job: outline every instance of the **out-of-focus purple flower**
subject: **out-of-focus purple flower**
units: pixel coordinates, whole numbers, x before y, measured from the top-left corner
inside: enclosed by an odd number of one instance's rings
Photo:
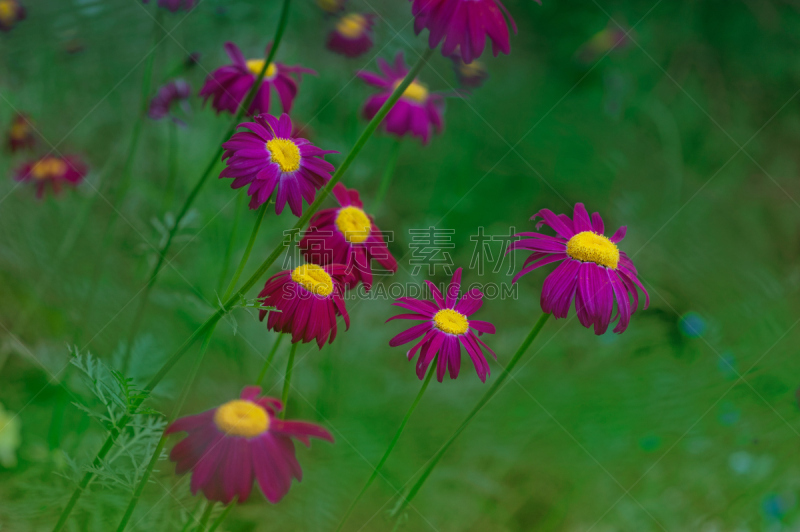
[[[62,157],[48,155],[39,159],[30,161],[19,167],[14,174],[14,178],[19,182],[32,181],[36,184],[37,198],[42,197],[46,188],[50,186],[55,194],[59,194],[63,184],[75,186],[86,177],[87,168],[81,159],[76,156],[69,155]]]
[[[17,23],[25,18],[27,13],[25,7],[17,0],[0,0],[0,31],[6,32],[11,30]]]
[[[402,137],[407,135],[418,136],[426,145],[434,129],[439,134],[443,126],[444,99],[442,95],[431,92],[422,84],[415,79],[407,88],[382,122],[381,127],[389,133]],[[402,81],[408,72],[402,52],[398,52],[393,66],[379,57],[378,66],[385,77],[366,71],[359,71],[358,76],[372,86],[380,88],[381,92],[370,97],[365,105],[363,112],[367,119],[372,119],[381,107],[389,98],[394,90]]]
[[[486,66],[478,60],[474,60],[470,63],[465,63],[459,54],[457,53],[450,57],[453,63],[453,68],[460,85],[465,88],[479,88],[488,79],[489,75]]]
[[[217,112],[227,111],[235,114],[264,66],[265,59],[246,60],[241,51],[233,42],[226,42],[225,48],[233,64],[221,67],[210,74],[200,92],[200,96],[207,100],[212,98],[212,105]],[[317,74],[313,70],[297,66],[289,66],[274,62],[267,66],[265,76],[248,111],[252,115],[269,112],[271,89],[274,87],[280,99],[284,112],[289,113],[298,91],[298,84],[302,74]]]
[[[158,0],[158,6],[166,9],[174,13],[181,10],[189,11],[195,7],[196,0]],[[149,4],[149,0],[143,0],[145,4]]]
[[[188,100],[191,94],[191,86],[183,78],[170,81],[159,89],[151,101],[148,112],[148,116],[155,120],[160,120],[168,116],[176,123],[180,125],[185,125],[185,122],[174,113],[175,107],[180,107],[184,113],[189,113]]]
[[[481,56],[484,50],[487,37],[491,40],[493,53],[496,57],[500,52],[510,54],[510,35],[508,27],[509,22],[516,34],[517,29],[514,21],[500,0],[412,0],[412,13],[415,18],[415,31],[418,35],[423,29],[429,29],[429,46],[434,49],[443,41],[442,56],[449,57],[458,51],[466,64]]]
[[[596,34],[579,48],[575,55],[577,61],[584,64],[591,64],[607,53],[613,50],[622,50],[630,46],[631,40],[626,31],[615,23],[610,23],[607,27]]]
[[[36,140],[30,120],[25,114],[18,113],[13,117],[8,134],[8,148],[13,153],[25,149],[31,149],[35,144]]]
[[[349,14],[340,18],[337,22],[334,30],[332,30],[328,37],[327,46],[330,50],[348,57],[356,57],[368,51],[373,45],[373,36],[374,14]]]

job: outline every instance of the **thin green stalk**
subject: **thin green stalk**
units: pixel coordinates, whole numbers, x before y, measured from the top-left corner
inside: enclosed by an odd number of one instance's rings
[[[261,278],[283,252],[292,242],[295,234],[301,230],[318,210],[333,188],[339,181],[393,106],[420,71],[434,51],[429,49],[395,89],[392,94],[369,123],[343,162],[309,208],[303,214],[295,225],[243,285],[229,298],[167,359],[159,370],[144,387],[142,397],[134,401],[132,405],[134,410],[139,408],[146,398],[199,338],[204,337],[229,312],[238,304],[240,300]],[[58,532],[62,529],[75,506],[94,476],[93,471],[87,471],[77,486],[61,515],[53,531]],[[127,415],[122,417],[111,431],[92,463],[95,468],[102,467],[103,460],[113,446],[120,434],[131,420],[131,416]]]
[[[285,418],[286,412],[288,409],[288,400],[290,389],[295,356],[299,342],[292,344],[287,363],[287,366],[284,379],[284,383],[281,398],[283,409],[279,415],[281,419]]]
[[[264,64],[255,81],[251,87],[245,99],[240,105],[228,129],[219,144],[218,148],[201,176],[190,193],[176,217],[173,225],[169,230],[166,241],[159,251],[157,260],[149,276],[147,284],[141,295],[138,307],[130,328],[122,362],[126,365],[129,359],[131,346],[141,324],[151,291],[165,262],[166,256],[172,244],[175,235],[179,228],[182,221],[217,163],[223,154],[222,144],[234,133],[240,121],[252,103],[263,81],[268,67],[272,62],[278,49],[288,21],[289,7],[291,0],[284,0],[282,9],[273,43],[268,53]]]
[[[262,383],[268,370],[271,366],[272,362],[280,344],[285,336],[285,333],[279,333],[267,358],[260,372],[256,381],[255,385],[260,386]]]
[[[373,212],[378,212],[379,209],[386,195],[396,168],[402,144],[402,140],[396,140],[392,147],[389,158],[376,195],[374,203]]]
[[[125,530],[141,497],[142,493],[159,458],[168,438],[166,434],[162,434],[155,450],[139,482],[136,486],[133,495],[117,528],[117,532],[121,532]],[[182,390],[181,395],[174,408],[169,418],[170,422],[176,419],[180,413],[188,397],[210,343],[215,327],[211,327],[201,346],[200,350]],[[247,246],[234,276],[229,284],[223,299],[229,298],[248,260],[259,231],[269,201],[259,211]]]
[[[395,517],[399,516],[416,495],[442,457],[453,443],[469,424],[472,420],[495,395],[516,365],[539,334],[551,314],[545,312],[535,324],[510,361],[491,386],[484,394],[462,423],[428,463],[425,469],[420,477],[392,514]]]
[[[205,509],[197,526],[195,527],[194,532],[203,532],[204,530],[216,503],[211,501],[210,500],[207,504]]]
[[[402,433],[412,414],[421,400],[436,370],[436,360],[434,360],[422,385],[415,399],[405,415],[394,436],[382,457],[367,481],[362,488],[345,513],[336,529],[336,532],[340,531],[363,496],[379,474],[398,441]]]
[[[215,532],[225,519],[235,504],[232,501],[223,511],[212,524],[208,531],[209,532]]]
[[[187,532],[193,521],[195,515],[197,511],[200,507],[202,503],[202,499],[199,499],[191,512],[188,516],[187,520],[183,527],[182,527],[180,532]]]

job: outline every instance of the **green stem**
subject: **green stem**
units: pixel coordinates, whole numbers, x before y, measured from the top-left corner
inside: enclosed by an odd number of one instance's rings
[[[427,375],[415,399],[408,410],[384,454],[367,481],[362,488],[347,510],[336,529],[336,532],[341,530],[355,508],[370,486],[377,477],[386,461],[393,450],[412,414],[421,400],[436,370],[436,359],[431,364]]]
[[[397,165],[402,144],[402,140],[396,140],[392,147],[389,158],[378,189],[374,202],[373,212],[378,212],[388,190]]]
[[[285,336],[285,333],[279,333],[267,358],[260,372],[256,381],[255,385],[260,386],[262,383],[269,368],[272,364],[272,362],[280,344]]]
[[[225,519],[235,504],[233,502],[228,505],[212,524],[208,531],[209,532],[215,532]]]
[[[291,0],[284,1],[273,44],[269,50],[263,67],[250,89],[246,98],[240,105],[229,127],[219,144],[218,148],[201,176],[185,201],[168,233],[166,241],[158,253],[158,258],[149,276],[147,284],[141,296],[139,304],[128,334],[123,361],[126,367],[129,360],[131,346],[141,324],[151,291],[165,262],[166,256],[183,219],[224,152],[222,145],[235,131],[240,121],[256,96],[257,92],[263,81],[269,64],[273,61],[286,27],[288,20],[289,7]]]
[[[208,502],[199,522],[197,526],[195,527],[194,532],[202,532],[204,531],[214,507],[216,503],[212,501],[208,501]]]
[[[136,487],[118,527],[116,532],[121,532],[125,530],[141,497],[142,493],[159,458],[168,438],[167,434],[162,434],[155,450],[139,482]],[[182,390],[181,395],[169,418],[170,423],[178,417],[188,397],[210,343],[215,327],[211,327],[201,346],[200,350]],[[248,244],[234,276],[223,298],[228,299],[238,279],[248,260],[261,225],[268,201],[259,212]]]
[[[293,240],[295,234],[301,230],[316,212],[354,160],[390,110],[417,75],[433,53],[433,49],[428,49],[423,56],[394,90],[392,94],[369,123],[341,165],[324,188],[294,226],[238,291],[236,292],[218,309],[167,359],[159,370],[144,387],[142,397],[134,401],[132,407],[137,410],[145,399],[198,339],[206,334],[229,312],[233,309],[247,291],[253,287]],[[62,529],[75,505],[95,475],[92,471],[87,471],[76,488],[61,515],[53,531],[57,532]],[[113,446],[120,433],[131,420],[131,416],[125,415],[112,430],[93,461],[93,466],[98,468],[102,466],[103,460]]]
[[[286,412],[288,409],[288,400],[290,389],[295,356],[299,342],[292,344],[287,363],[287,366],[284,379],[284,383],[281,398],[283,409],[279,414],[281,419],[285,418]]]
[[[508,364],[491,386],[484,394],[462,423],[428,463],[425,469],[420,477],[392,514],[394,518],[399,516],[415,496],[445,453],[472,420],[493,397],[499,390],[513,369],[536,338],[550,316],[549,312],[545,313],[537,321]]]
[[[199,499],[195,506],[191,512],[187,517],[186,523],[185,523],[180,532],[187,532],[193,521],[194,516],[202,503],[203,499]]]

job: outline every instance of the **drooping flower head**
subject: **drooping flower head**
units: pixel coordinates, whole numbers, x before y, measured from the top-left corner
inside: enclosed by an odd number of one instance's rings
[[[541,295],[541,305],[544,312],[551,313],[557,318],[566,318],[573,300],[580,323],[587,328],[594,326],[595,334],[600,335],[605,333],[610,323],[620,318],[613,332],[622,333],[628,327],[631,315],[637,310],[639,298],[637,287],[645,294],[645,309],[649,304],[649,295],[639,280],[637,270],[625,252],[619,250],[617,245],[626,235],[626,226],[621,227],[609,238],[604,235],[604,223],[599,213],[593,213],[591,219],[582,202],[574,206],[573,218],[563,214],[557,215],[544,208],[531,218],[542,218],[535,227],[546,225],[556,231],[556,237],[528,231],[515,236],[525,237],[510,244],[509,249],[524,249],[533,251],[514,278],[514,283],[522,276],[542,266],[559,261],[558,267],[545,279]],[[618,312],[612,316],[615,300]]]
[[[262,322],[268,314],[267,323],[268,329],[284,333],[291,333],[293,343],[301,342],[306,343],[316,340],[320,350],[326,341],[332,343],[337,333],[337,316],[342,315],[347,329],[349,326],[349,318],[343,297],[346,269],[344,265],[334,264],[323,266],[311,263],[306,263],[292,270],[282,271],[268,279],[258,297],[264,306],[275,307],[277,311],[262,310],[259,315]]]
[[[354,14],[343,15],[337,22],[334,29],[330,32],[327,42],[327,47],[332,51],[353,58],[361,55],[372,48],[374,35],[372,28],[374,24],[374,14]]]
[[[484,50],[487,37],[492,41],[492,51],[495,57],[501,52],[510,54],[510,35],[508,27],[509,22],[516,34],[517,29],[514,21],[500,0],[412,0],[412,13],[415,18],[415,31],[418,35],[423,29],[429,29],[429,45],[433,50],[444,40],[441,51],[443,56],[448,57],[458,50],[465,63],[470,63],[481,56]]]
[[[465,63],[459,54],[457,53],[450,57],[453,63],[453,68],[460,85],[465,88],[473,89],[482,86],[489,76],[486,66],[478,60],[474,60],[470,63]]]
[[[349,190],[340,182],[333,189],[333,193],[340,205],[339,208],[321,210],[311,219],[308,230],[301,240],[299,246],[306,261],[321,264],[343,264],[347,267],[345,284],[349,288],[355,287],[360,280],[368,291],[372,283],[372,259],[376,260],[386,271],[397,272],[397,262],[389,251],[382,233],[375,224],[374,219],[365,213],[358,191],[353,189]]]
[[[18,22],[24,20],[26,16],[26,10],[18,0],[0,0],[0,31],[6,32],[11,30]]]
[[[234,43],[228,42],[224,46],[233,64],[221,67],[210,74],[200,92],[200,96],[207,100],[212,98],[212,107],[218,112],[227,111],[235,115],[239,106],[243,102],[264,66],[265,59],[254,59],[246,60],[241,51]],[[269,112],[272,87],[277,93],[284,112],[289,113],[298,91],[298,84],[303,73],[316,74],[313,70],[297,66],[289,66],[274,62],[267,66],[265,76],[248,111],[250,115]]]
[[[175,107],[180,107],[184,114],[189,112],[188,105],[188,100],[191,95],[191,87],[188,82],[182,79],[177,79],[171,81],[159,88],[156,94],[151,100],[148,111],[148,116],[155,120],[160,120],[168,116],[176,123],[180,125],[185,125],[185,122],[179,118],[175,111]]]
[[[406,89],[401,97],[380,125],[387,132],[402,137],[408,134],[419,137],[426,145],[430,138],[432,131],[441,132],[443,123],[444,100],[442,95],[430,92],[427,87],[415,79]],[[398,52],[393,66],[379,57],[378,64],[383,76],[371,72],[361,71],[357,75],[371,85],[380,89],[381,93],[371,96],[368,100],[363,111],[366,119],[372,119],[381,107],[389,98],[394,90],[408,73],[402,52]]]
[[[228,165],[220,174],[220,178],[233,178],[232,188],[237,189],[248,185],[247,193],[251,196],[250,208],[255,209],[267,202],[277,187],[275,210],[280,215],[287,203],[295,216],[301,217],[303,198],[310,204],[314,201],[316,192],[330,180],[334,166],[323,159],[324,155],[337,152],[319,149],[305,139],[292,137],[292,122],[286,113],[278,119],[270,115],[255,116],[254,121],[240,124],[238,128],[243,130],[235,133],[223,146],[225,150],[222,158]]]
[[[12,119],[8,135],[8,148],[13,153],[25,149],[30,149],[35,145],[36,141],[34,130],[28,117],[21,113],[16,113]]]
[[[478,289],[471,289],[459,299],[462,269],[458,267],[444,296],[430,280],[426,282],[434,298],[434,302],[407,297],[401,297],[393,304],[413,312],[409,314],[401,314],[388,319],[387,322],[396,319],[422,320],[422,322],[399,334],[390,340],[389,345],[394,348],[422,337],[407,353],[409,361],[419,352],[416,368],[418,379],[423,379],[431,362],[438,354],[437,369],[437,380],[441,383],[448,368],[451,379],[457,378],[460,368],[462,346],[470,357],[480,380],[484,382],[491,371],[484,355],[484,348],[496,358],[495,353],[478,337],[484,333],[495,334],[495,328],[490,322],[468,319],[471,315],[481,308],[483,295]]]
[[[307,422],[282,420],[275,415],[284,407],[278,399],[259,396],[261,387],[251,386],[243,389],[240,398],[199,414],[176,419],[164,433],[187,432],[187,436],[173,447],[169,457],[176,465],[176,475],[191,471],[191,494],[201,491],[208,500],[229,504],[235,496],[240,504],[249,498],[254,481],[258,482],[262,492],[270,502],[277,503],[288,493],[293,478],[302,481],[302,471],[296,457],[293,437],[310,447],[310,437],[334,442],[331,433],[320,426]]]
[[[158,6],[166,9],[174,13],[180,10],[184,10],[188,12],[195,7],[196,0],[158,0]],[[149,4],[149,0],[144,0],[144,4]]]
[[[86,166],[77,156],[66,156],[62,157],[47,155],[41,158],[25,163],[16,170],[14,177],[18,182],[33,181],[36,185],[37,197],[41,198],[49,185],[55,194],[59,194],[64,184],[75,186],[84,178],[87,172]]]

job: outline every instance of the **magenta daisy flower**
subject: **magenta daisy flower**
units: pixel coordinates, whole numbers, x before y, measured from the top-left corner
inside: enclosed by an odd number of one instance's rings
[[[517,235],[526,238],[513,242],[508,249],[524,249],[533,251],[513,280],[514,283],[522,276],[542,266],[555,262],[560,262],[559,266],[545,279],[541,296],[542,311],[551,313],[557,318],[566,318],[573,300],[580,323],[587,328],[593,325],[596,335],[604,334],[611,322],[620,319],[613,332],[621,333],[627,329],[632,314],[637,310],[639,298],[637,287],[645,294],[645,310],[649,304],[649,295],[638,279],[638,272],[627,254],[619,250],[617,245],[626,235],[626,226],[621,227],[609,238],[604,235],[604,223],[599,213],[593,213],[591,219],[582,202],[574,206],[573,218],[563,214],[557,215],[544,208],[530,219],[542,218],[536,226],[548,225],[556,232],[556,236],[549,236],[534,232],[521,233]],[[618,312],[612,317],[615,300]]]
[[[217,112],[227,111],[235,114],[264,66],[265,59],[254,59],[246,60],[241,51],[234,43],[228,42],[224,46],[233,64],[221,67],[210,74],[200,92],[200,96],[207,100],[212,97],[212,105]],[[273,86],[278,95],[284,112],[289,113],[298,91],[298,84],[302,74],[317,74],[313,70],[297,66],[288,66],[273,62],[267,68],[264,78],[248,111],[252,115],[258,113],[269,113],[271,93]]]
[[[334,166],[323,159],[324,155],[337,152],[319,149],[305,139],[292,137],[292,122],[286,113],[278,119],[270,115],[257,115],[252,122],[241,123],[238,127],[249,131],[237,131],[223,146],[225,150],[222,158],[228,165],[220,174],[220,178],[233,178],[232,188],[236,189],[249,185],[247,192],[251,197],[250,208],[255,209],[267,201],[277,187],[275,211],[280,215],[288,201],[292,214],[301,217],[303,198],[310,204],[314,201],[316,191],[323,187],[331,178],[330,172],[334,170]]]
[[[196,0],[158,0],[158,6],[166,9],[173,13],[177,12],[181,10],[189,11],[195,7]],[[149,0],[144,0],[144,4],[149,4]]]
[[[86,166],[77,156],[67,156],[61,157],[48,155],[39,159],[25,163],[16,170],[14,176],[18,182],[31,181],[36,182],[37,197],[41,198],[48,185],[56,195],[60,192],[64,184],[75,186],[86,176],[87,170]]]
[[[429,92],[426,86],[415,79],[407,88],[382,122],[381,127],[388,132],[402,137],[408,134],[419,137],[426,145],[433,131],[442,132],[444,104],[442,95]],[[382,89],[380,93],[369,98],[363,110],[366,119],[372,119],[381,107],[389,98],[394,90],[408,73],[408,69],[405,64],[402,52],[398,52],[393,66],[381,58],[378,59],[378,65],[384,77],[371,72],[361,71],[357,75],[372,86]]]
[[[32,148],[36,142],[34,131],[29,118],[25,115],[21,113],[16,113],[12,119],[8,135],[8,149],[13,153],[26,149]]]
[[[310,447],[310,438],[316,438],[334,442],[333,437],[325,428],[309,422],[281,420],[275,414],[284,407],[278,399],[258,396],[262,389],[256,385],[244,388],[239,399],[230,401],[218,407],[196,415],[179,418],[166,429],[165,434],[188,432],[187,436],[173,447],[169,457],[176,465],[176,475],[192,471],[190,488],[193,495],[201,490],[208,500],[229,504],[235,496],[240,504],[249,498],[254,481],[258,482],[262,492],[270,502],[277,503],[288,493],[293,478],[302,481],[302,471],[296,458],[293,437]]]
[[[182,79],[177,79],[171,81],[159,88],[156,94],[151,101],[148,110],[148,116],[155,120],[160,120],[168,116],[176,123],[180,125],[185,125],[185,122],[174,113],[175,107],[180,107],[184,113],[188,113],[188,100],[191,94],[191,87],[188,82]]]
[[[444,297],[435,285],[429,281],[426,282],[434,298],[434,302],[407,297],[401,297],[393,304],[412,311],[412,314],[401,314],[388,319],[387,322],[396,319],[424,320],[418,324],[392,338],[388,344],[393,348],[423,337],[407,354],[410,361],[419,352],[416,368],[418,379],[423,379],[431,362],[438,354],[437,371],[437,380],[442,383],[447,368],[452,380],[458,377],[461,361],[461,347],[463,346],[473,363],[480,379],[483,383],[491,371],[484,355],[484,348],[496,358],[495,353],[478,337],[484,333],[495,334],[495,328],[490,322],[468,319],[471,315],[481,308],[483,295],[478,289],[469,290],[459,299],[462,268],[458,268],[455,273]]]
[[[347,329],[349,326],[349,318],[343,298],[346,266],[335,264],[321,266],[308,262],[290,271],[283,271],[269,278],[258,296],[264,306],[275,307],[276,311],[261,310],[260,315],[261,322],[268,314],[267,323],[268,329],[284,333],[292,333],[292,343],[300,342],[307,343],[315,339],[320,349],[326,342],[333,343],[337,333],[337,316],[342,316]]]
[[[374,15],[370,14],[349,14],[342,17],[338,20],[334,29],[330,32],[327,42],[327,47],[332,51],[352,58],[357,57],[368,51],[373,45],[373,40],[374,36],[372,28],[374,24]]]
[[[465,63],[470,63],[482,55],[487,37],[491,40],[494,57],[500,53],[510,54],[510,35],[508,27],[509,22],[516,34],[517,29],[513,19],[500,0],[412,0],[412,13],[415,18],[415,31],[418,35],[426,27],[429,31],[429,47],[436,48],[443,40],[442,55],[448,57],[458,50]]]
[[[345,264],[347,276],[345,283],[348,288],[354,288],[360,280],[368,292],[373,278],[371,264],[373,258],[387,270],[393,272],[397,272],[397,262],[389,251],[381,232],[375,223],[373,218],[365,213],[358,192],[354,189],[349,190],[340,182],[333,189],[333,193],[341,207],[321,210],[311,219],[308,230],[300,242],[299,246],[306,261],[321,264]]]
[[[25,9],[18,0],[0,0],[0,31],[7,32],[11,30],[17,23],[25,19],[27,13]]]

